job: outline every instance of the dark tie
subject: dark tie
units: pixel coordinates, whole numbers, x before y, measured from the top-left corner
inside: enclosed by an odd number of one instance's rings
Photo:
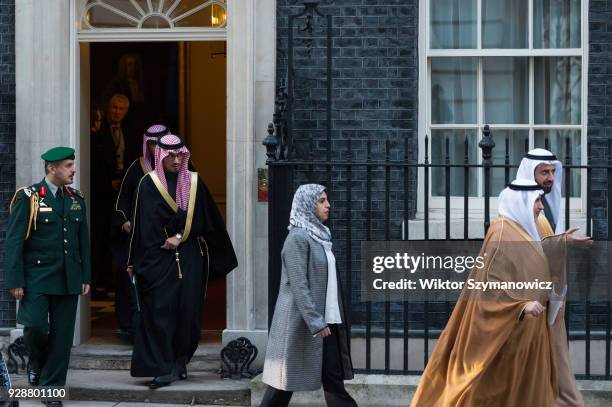
[[[112,126],[112,135],[115,147],[116,148],[118,148],[120,140],[120,127],[118,126]]]
[[[63,216],[64,212],[64,205],[63,200],[64,194],[62,189],[63,188],[59,187],[56,193],[56,198],[59,204],[58,206],[60,210],[60,215]]]

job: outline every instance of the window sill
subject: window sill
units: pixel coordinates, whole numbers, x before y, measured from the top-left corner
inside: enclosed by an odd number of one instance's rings
[[[429,239],[446,239],[446,217],[444,209],[429,209]],[[468,239],[480,239],[484,238],[484,211],[478,209],[468,210]],[[463,210],[452,209],[450,213],[450,239],[464,239],[464,214]],[[414,219],[409,220],[408,225],[408,240],[417,240],[424,239],[425,219],[423,211],[418,211]],[[586,216],[584,212],[577,210],[570,211],[571,227],[580,227],[578,235],[583,235],[586,228]],[[490,219],[491,221],[498,216],[497,210],[490,210]]]

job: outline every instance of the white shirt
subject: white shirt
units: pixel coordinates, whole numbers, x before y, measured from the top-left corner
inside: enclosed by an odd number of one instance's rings
[[[56,197],[59,187],[52,183],[48,178],[49,177],[45,177],[45,181],[50,191],[53,195],[55,197]]]
[[[338,290],[336,270],[336,264],[335,257],[331,249],[324,246],[328,265],[328,277],[326,297],[325,318],[325,322],[328,324],[340,324],[342,323],[338,299]]]

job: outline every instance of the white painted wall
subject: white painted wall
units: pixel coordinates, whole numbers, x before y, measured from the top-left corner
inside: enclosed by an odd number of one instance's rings
[[[18,186],[28,185],[43,178],[44,174],[43,163],[39,156],[49,148],[61,144],[70,146],[70,0],[64,0],[21,0],[16,2],[15,16],[16,28],[16,156],[17,163],[16,180]]]
[[[257,168],[265,166],[265,150],[261,143],[267,134],[266,130],[273,113],[276,41],[275,26],[276,0],[257,0],[257,8],[255,0],[228,3],[228,212],[227,224],[238,256],[239,268],[228,276],[227,297],[227,328],[222,336],[224,344],[240,336],[248,337],[259,349],[259,355],[253,367],[262,365],[267,339],[267,204],[257,202]]]

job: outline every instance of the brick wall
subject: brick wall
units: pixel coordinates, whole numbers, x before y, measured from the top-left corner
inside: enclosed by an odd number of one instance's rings
[[[588,139],[590,146],[591,163],[595,165],[607,165],[610,153],[609,144],[612,140],[612,1],[591,0],[589,4],[589,45],[588,78]],[[592,173],[592,188],[590,194],[592,205],[593,228],[592,235],[596,240],[610,240],[607,219],[610,215],[607,210],[609,196],[608,191],[608,171],[595,169]],[[606,303],[591,303],[590,310],[591,330],[604,330],[610,317],[607,313]],[[570,330],[586,330],[586,312],[584,303],[569,303],[570,315]],[[605,281],[605,275],[600,279],[594,281]]]
[[[612,139],[612,2],[599,0],[589,1],[589,55],[588,78],[588,138],[591,143],[591,151],[594,164],[605,164],[609,153],[608,148],[608,141]],[[594,236],[601,240],[606,239],[611,240],[607,228],[606,217],[607,194],[609,181],[607,171],[603,170],[594,170],[593,175],[593,190],[591,195],[593,206],[594,230]]]
[[[417,1],[413,0],[380,0],[375,7],[365,0],[334,0],[331,5],[320,7],[321,11],[333,16],[333,145],[333,158],[346,158],[347,139],[363,141],[368,139],[381,140],[389,139],[399,142],[407,138],[411,140],[411,154],[416,154],[418,63],[417,25],[418,21]],[[323,141],[325,137],[325,34],[322,30],[323,19],[315,19],[315,29],[309,52],[307,36],[294,28],[294,61],[296,81],[294,125],[297,153],[301,156],[307,156],[311,146],[302,142],[312,134],[315,140],[313,157],[324,155],[328,146]],[[278,0],[277,23],[278,37],[277,78],[280,83],[286,76],[287,68],[288,16],[299,12],[302,8],[301,3],[294,0]],[[365,158],[365,143],[353,145],[356,157]],[[297,21],[297,26],[303,26],[304,19]],[[373,154],[382,153],[378,147]]]
[[[0,327],[9,327],[15,325],[15,301],[10,298],[8,290],[4,288],[4,245],[9,203],[15,189],[15,58],[15,9],[14,0],[0,0]]]

